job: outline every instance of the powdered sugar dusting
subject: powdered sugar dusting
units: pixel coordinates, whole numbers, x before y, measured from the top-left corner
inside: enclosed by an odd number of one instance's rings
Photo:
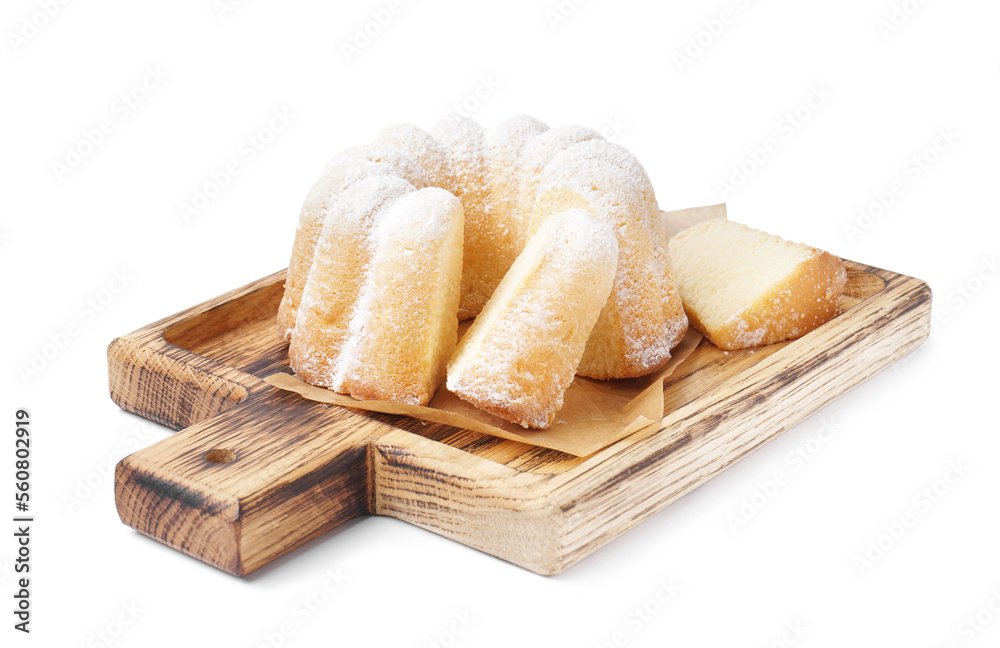
[[[436,125],[431,131],[449,153],[451,162],[451,185],[443,187],[461,199],[465,215],[465,233],[460,308],[460,317],[464,319],[478,313],[488,298],[491,289],[488,285],[489,268],[492,246],[489,234],[493,218],[488,180],[486,134],[483,128],[475,121],[459,115],[452,115]]]
[[[441,206],[444,192],[460,199],[464,213],[464,256],[461,274],[461,313],[478,313],[523,248],[530,233],[557,212],[579,207],[593,213],[612,236],[618,260],[612,282],[612,295],[601,312],[584,355],[584,365],[599,364],[588,374],[600,377],[639,375],[653,370],[669,357],[669,349],[687,327],[670,275],[655,196],[643,166],[623,147],[603,140],[595,131],[574,125],[551,129],[532,117],[518,115],[487,131],[472,119],[452,115],[427,132],[407,123],[382,130],[372,144],[348,149],[332,159],[304,204],[285,293],[304,286],[299,307],[320,314],[331,294],[343,298],[350,290],[363,291],[356,282],[370,273],[370,261],[381,240],[392,238],[387,228],[384,239],[371,223],[380,218],[373,214],[399,215],[392,202],[406,203],[408,214],[424,214]],[[309,289],[315,257],[346,254],[345,246],[333,244],[324,234],[330,219],[342,222],[333,228],[354,239],[363,266],[344,264],[350,276],[337,278],[330,275],[335,269],[326,262],[324,282],[341,286]],[[358,350],[354,339],[372,320],[351,307],[348,320],[337,319],[345,337],[338,345],[316,345],[309,354],[304,352],[306,335],[301,335],[296,356],[302,366],[324,354],[331,357]],[[411,183],[407,191],[363,185],[369,178],[381,174]],[[445,220],[428,222],[425,240],[445,240],[451,231]],[[419,246],[403,247],[396,254],[402,263],[418,263],[423,254]],[[526,308],[525,322],[542,327],[544,309]],[[545,254],[546,266],[566,271],[567,256]],[[590,254],[607,255],[607,246],[591,231]],[[348,373],[342,366],[324,379],[329,383],[343,383]],[[370,210],[359,224],[343,216]],[[519,370],[535,376],[540,370],[518,362]],[[296,317],[292,337],[296,337],[301,317]],[[348,234],[352,222],[361,229]],[[406,220],[397,222],[400,227],[413,224]]]
[[[538,226],[550,213],[572,205],[589,209],[612,225],[618,238],[620,252],[618,269],[613,290],[591,337],[579,371],[585,375],[602,378],[642,375],[655,369],[668,359],[670,347],[680,338],[679,331],[688,325],[681,309],[664,309],[664,279],[670,274],[656,229],[660,216],[652,186],[638,162],[622,147],[603,140],[587,140],[560,151],[546,168],[539,181],[538,200],[532,218],[532,227]]]
[[[429,183],[425,186],[446,187],[451,183],[451,161],[448,153],[443,146],[428,133],[422,129],[412,124],[399,124],[385,128],[378,133],[373,141],[373,145],[381,145],[397,149],[410,158],[420,164],[427,176]]]
[[[553,128],[537,136],[526,145],[521,156],[519,169],[520,181],[517,205],[518,219],[529,224],[525,236],[530,236],[530,220],[538,190],[538,186],[544,170],[560,152],[579,143],[594,139],[603,139],[599,133],[592,129],[575,125],[567,125]]]
[[[330,159],[324,170],[324,174],[335,168],[352,165],[364,161],[386,163],[396,169],[396,174],[407,179],[419,189],[430,185],[430,180],[426,172],[421,164],[398,149],[388,146],[370,144],[349,148]]]

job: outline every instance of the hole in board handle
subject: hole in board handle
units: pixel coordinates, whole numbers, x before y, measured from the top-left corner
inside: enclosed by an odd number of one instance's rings
[[[232,450],[224,449],[214,449],[206,453],[205,458],[208,461],[212,463],[228,463],[232,461],[236,458],[236,454]]]

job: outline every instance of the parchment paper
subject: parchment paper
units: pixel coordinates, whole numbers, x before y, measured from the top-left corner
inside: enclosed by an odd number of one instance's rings
[[[563,406],[552,426],[546,430],[529,430],[484,412],[461,400],[442,386],[426,407],[386,401],[360,400],[323,388],[310,385],[295,376],[284,373],[273,374],[263,379],[277,388],[298,393],[309,400],[363,410],[402,415],[484,433],[533,445],[558,450],[577,456],[586,456],[662,418],[663,414],[663,380],[695,349],[702,335],[691,329],[680,344],[673,350],[671,359],[655,373],[638,379],[603,381],[577,377],[566,392]]]

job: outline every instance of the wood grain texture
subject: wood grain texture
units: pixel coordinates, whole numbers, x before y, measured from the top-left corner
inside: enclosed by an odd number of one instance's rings
[[[273,327],[285,273],[278,273],[115,340],[109,348],[109,385],[112,397],[122,408],[183,431],[120,461],[116,473],[116,501],[121,521],[145,534],[232,574],[245,575],[352,517],[371,513],[395,516],[542,574],[556,574],[664,507],[925,341],[929,331],[931,294],[923,281],[848,261],[849,281],[836,318],[800,339],[751,350],[724,353],[705,340],[665,384],[664,419],[586,458],[413,419],[358,411],[306,401],[262,382],[263,376],[288,369],[287,347]],[[205,457],[212,451],[229,451],[232,461],[214,464]]]

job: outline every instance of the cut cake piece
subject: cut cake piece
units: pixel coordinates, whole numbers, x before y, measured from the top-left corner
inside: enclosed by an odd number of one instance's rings
[[[672,238],[669,244],[670,261],[684,306],[692,325],[722,350],[733,350],[754,347],[800,337],[833,318],[838,313],[838,302],[846,281],[846,267],[838,257],[818,249],[789,241],[726,219],[712,219],[684,230]]]

